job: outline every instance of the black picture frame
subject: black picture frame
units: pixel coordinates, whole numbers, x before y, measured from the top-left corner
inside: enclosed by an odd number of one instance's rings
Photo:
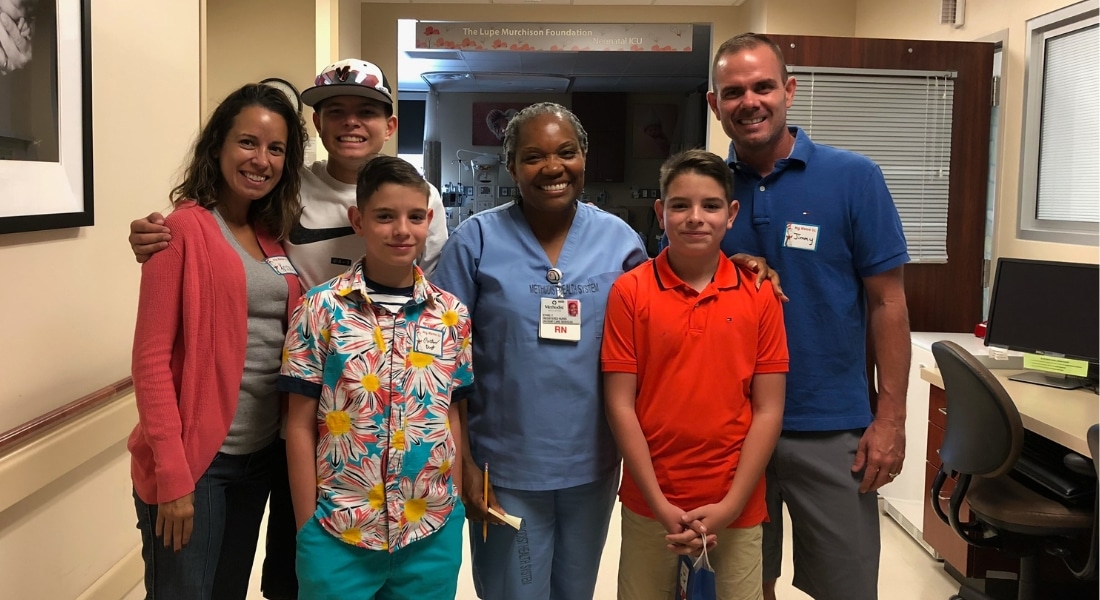
[[[16,190],[6,201],[0,193],[0,234],[94,226],[94,195],[92,117],[91,42],[91,0],[37,0],[42,6],[57,7],[53,17],[55,50],[52,57],[56,62],[53,71],[56,75],[56,97],[60,99],[57,120],[60,160],[52,163],[14,160],[0,160],[0,179],[7,179]],[[71,53],[79,53],[79,69],[68,68],[64,65],[77,63]],[[79,141],[73,142],[73,129],[80,131]],[[40,27],[35,33],[35,39],[44,33]],[[36,48],[34,62],[41,53]],[[29,205],[37,208],[12,208]]]

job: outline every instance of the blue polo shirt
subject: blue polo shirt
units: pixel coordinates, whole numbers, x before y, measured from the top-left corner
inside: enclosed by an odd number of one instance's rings
[[[494,486],[533,491],[562,489],[594,482],[613,473],[620,460],[604,415],[599,359],[606,303],[611,286],[620,275],[648,259],[640,238],[622,219],[580,202],[556,265],[561,271],[564,297],[581,300],[581,341],[575,342],[544,340],[538,337],[540,299],[556,297],[555,287],[546,281],[550,264],[518,205],[511,203],[477,214],[461,224],[447,240],[432,278],[433,283],[457,296],[469,308],[473,327],[474,393],[469,397],[468,422],[472,453],[477,464],[489,462]]]
[[[788,431],[834,431],[866,427],[871,421],[866,370],[866,298],[862,278],[879,274],[909,262],[907,247],[898,213],[879,167],[865,156],[813,142],[799,127],[789,127],[797,137],[790,157],[777,161],[773,172],[763,178],[751,167],[737,159],[732,142],[728,160],[734,175],[734,196],[740,203],[740,212],[721,245],[726,254],[742,252],[764,257],[781,275],[783,289],[791,300],[783,306],[790,357],[783,430]]]

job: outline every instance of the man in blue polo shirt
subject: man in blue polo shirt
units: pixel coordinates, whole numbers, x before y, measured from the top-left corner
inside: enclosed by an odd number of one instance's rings
[[[780,48],[763,35],[746,33],[726,41],[715,54],[708,103],[731,140],[728,162],[734,174],[734,197],[741,203],[741,214],[721,245],[726,254],[742,252],[764,257],[783,276],[784,290],[790,299],[784,308],[790,358],[783,431],[766,473],[770,523],[765,525],[763,558],[764,598],[772,598],[781,563],[783,503],[791,516],[795,557],[794,585],[818,600],[863,600],[876,598],[880,547],[876,489],[898,475],[904,458],[904,416],[910,354],[909,330],[902,269],[909,259],[900,220],[879,167],[862,155],[814,143],[803,130],[786,124],[786,112],[793,100],[796,82],[788,76]],[[877,403],[870,406],[866,369],[868,329],[877,373]]]

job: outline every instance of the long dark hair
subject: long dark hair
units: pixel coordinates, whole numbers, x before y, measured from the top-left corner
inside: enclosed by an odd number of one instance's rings
[[[303,165],[306,134],[303,121],[280,90],[263,84],[246,84],[227,96],[214,111],[196,140],[182,182],[171,191],[170,198],[173,205],[189,199],[206,208],[213,208],[219,204],[218,195],[224,183],[220,169],[219,154],[236,117],[249,106],[259,106],[281,116],[286,124],[288,137],[283,172],[279,181],[267,196],[252,203],[249,208],[249,218],[253,225],[261,226],[280,240],[285,239],[297,221],[301,211],[299,196],[301,181],[299,171]]]

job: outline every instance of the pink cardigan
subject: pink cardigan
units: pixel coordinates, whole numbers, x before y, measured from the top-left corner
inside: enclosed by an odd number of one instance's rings
[[[192,492],[198,479],[208,468],[225,439],[236,411],[245,358],[247,339],[247,297],[244,267],[237,253],[224,236],[213,214],[190,201],[182,203],[165,220],[173,235],[168,248],[155,254],[143,265],[131,367],[140,421],[129,438],[132,481],[138,496],[149,505],[172,501]],[[257,237],[265,256],[285,256],[282,247],[273,237],[257,229]],[[288,287],[288,319],[302,292],[296,275],[285,275]]]

